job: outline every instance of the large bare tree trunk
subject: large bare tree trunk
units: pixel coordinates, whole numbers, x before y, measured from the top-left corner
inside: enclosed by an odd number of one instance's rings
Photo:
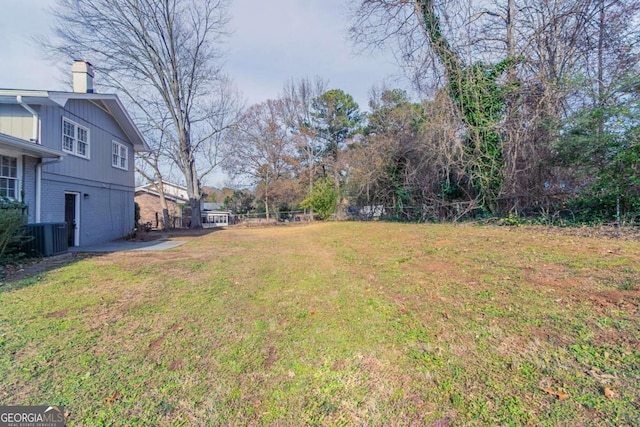
[[[163,177],[160,165],[160,150],[155,150],[148,153],[143,153],[140,157],[142,164],[151,167],[153,172],[151,175],[144,167],[137,167],[136,171],[146,179],[150,183],[155,184],[154,186],[159,196],[163,219],[162,222],[162,229],[167,230],[170,226],[170,219],[168,206],[165,193],[165,189]],[[162,142],[160,140],[159,145],[161,146]]]
[[[168,230],[171,226],[168,206],[165,194],[164,187],[164,182],[160,178],[156,186],[159,196],[163,219],[163,223],[162,230]]]

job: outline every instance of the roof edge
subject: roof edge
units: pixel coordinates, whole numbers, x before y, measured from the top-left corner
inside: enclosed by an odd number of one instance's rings
[[[45,147],[39,144],[6,134],[0,132],[0,145],[5,144],[13,149],[18,150],[24,154],[40,158],[61,158],[67,155],[63,152],[47,147]]]
[[[59,91],[8,89],[0,89],[0,97],[11,97],[22,96],[24,101],[28,104],[32,104],[51,105],[51,103],[64,107],[69,100],[105,101],[111,103],[116,107],[118,111],[109,113],[123,130],[133,145],[135,152],[151,151],[146,140],[122,103],[117,94],[101,93],[82,93]]]

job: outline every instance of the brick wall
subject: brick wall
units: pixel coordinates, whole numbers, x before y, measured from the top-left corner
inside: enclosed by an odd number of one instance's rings
[[[59,183],[43,180],[42,179],[41,222],[65,222],[65,187]]]
[[[163,222],[162,209],[159,196],[143,192],[137,192],[135,196],[135,201],[140,207],[140,224],[150,223],[153,228],[163,228]],[[171,222],[170,227],[175,227],[179,228],[183,226],[182,224],[181,209],[176,202],[168,200],[167,201]]]

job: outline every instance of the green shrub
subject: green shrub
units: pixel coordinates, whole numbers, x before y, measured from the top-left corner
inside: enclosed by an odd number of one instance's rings
[[[25,231],[23,227],[26,223],[26,218],[25,211],[26,207],[23,203],[17,202],[4,198],[0,197],[0,265],[6,264],[9,260],[9,255],[18,249],[20,244],[24,239],[24,235]]]
[[[569,202],[568,206],[575,214],[575,222],[579,224],[595,225],[600,224],[617,222],[619,218],[621,225],[639,224],[640,220],[640,200],[636,197],[621,197],[617,200],[615,194],[600,194],[592,192],[584,192],[581,197]],[[617,209],[619,205],[620,211],[620,218],[617,217]]]
[[[310,194],[301,202],[300,207],[307,209],[311,209],[319,216],[323,219],[327,219],[336,211],[337,205],[337,194],[333,182],[328,179],[323,179],[316,182]]]
[[[507,217],[501,218],[498,219],[498,225],[507,226],[519,226],[523,223],[520,217],[511,213],[509,213]]]

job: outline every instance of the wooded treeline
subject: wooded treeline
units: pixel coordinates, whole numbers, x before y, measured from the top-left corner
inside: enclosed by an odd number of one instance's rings
[[[408,220],[455,220],[466,217],[516,215],[538,215],[550,220],[562,214],[579,221],[638,221],[640,213],[639,76],[640,4],[633,1],[590,0],[572,1],[537,0],[529,1],[415,1],[361,0],[354,10],[351,38],[361,45],[373,48],[391,42],[424,99],[414,102],[403,89],[379,88],[372,90],[368,114],[362,114],[352,98],[341,90],[327,90],[322,81],[295,80],[284,91],[280,99],[253,106],[243,116],[226,146],[230,149],[225,169],[253,176],[258,198],[273,208],[291,209],[307,198],[303,206],[313,206],[315,181],[332,182],[319,188],[332,193],[338,215],[345,213],[346,206],[384,206],[389,214]]]
[[[95,58],[107,84],[125,94],[133,106],[152,147],[139,170],[152,181],[161,181],[174,170],[184,178],[192,208],[198,210],[204,178],[220,165],[230,175],[242,178],[254,190],[254,205],[268,214],[306,207],[325,217],[335,214],[339,217],[384,206],[386,214],[404,220],[454,220],[478,216],[537,215],[550,220],[564,215],[576,221],[638,221],[640,213],[640,186],[638,130],[640,123],[640,3],[632,0],[362,0],[352,3],[350,38],[365,50],[390,45],[413,84],[411,97],[403,88],[374,87],[366,115],[346,90],[332,89],[320,78],[291,79],[277,99],[264,101],[240,112],[238,98],[222,68],[220,44],[228,29],[227,0],[175,0],[160,2],[149,0],[58,0],[57,24],[58,44],[49,44],[52,51],[70,56]],[[246,205],[246,192],[237,192],[239,200],[229,199],[229,205]]]

